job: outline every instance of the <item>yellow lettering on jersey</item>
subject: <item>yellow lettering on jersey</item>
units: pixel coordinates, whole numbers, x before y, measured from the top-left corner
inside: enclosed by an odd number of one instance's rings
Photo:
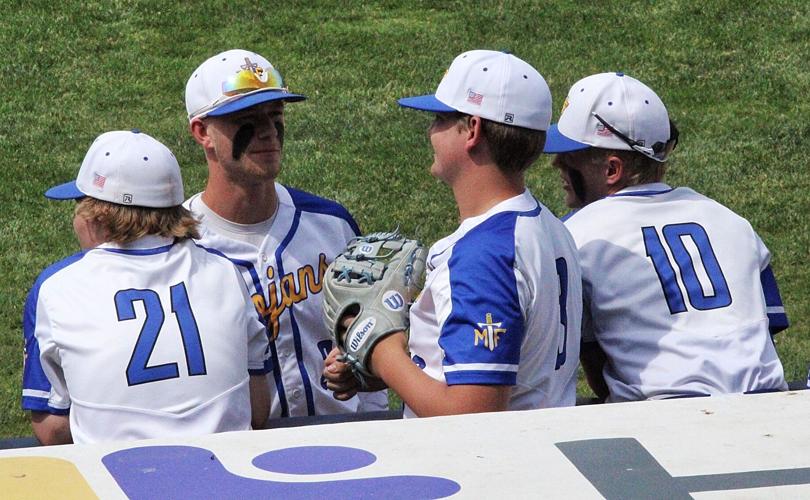
[[[502,322],[493,323],[492,314],[487,312],[485,322],[477,324],[482,329],[480,330],[474,328],[474,345],[479,346],[479,339],[490,351],[494,351],[498,344],[500,335],[505,334],[507,330],[505,328],[501,328]]]
[[[286,310],[307,299],[310,294],[314,295],[320,293],[324,276],[328,265],[325,254],[321,253],[319,257],[319,262],[317,274],[311,265],[305,265],[294,271],[285,274],[276,280],[274,267],[269,266],[266,271],[266,275],[269,279],[267,299],[258,293],[251,296],[256,309],[266,320],[271,333],[271,338],[275,339],[279,331],[279,318]]]

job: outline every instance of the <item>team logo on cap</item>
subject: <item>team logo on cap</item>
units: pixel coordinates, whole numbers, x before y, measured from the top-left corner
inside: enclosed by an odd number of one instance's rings
[[[133,202],[133,198],[132,194],[123,194],[122,201],[123,204],[132,204]]]
[[[253,62],[247,57],[245,57],[245,64],[240,65],[240,71],[232,75],[222,82],[222,93],[226,96],[233,96],[262,89],[281,89],[283,85],[281,76],[272,66],[266,69]]]
[[[497,347],[499,341],[500,335],[505,334],[508,329],[502,328],[502,322],[493,322],[492,313],[486,313],[485,322],[477,324],[482,329],[480,330],[474,328],[474,345],[478,346],[480,341],[483,345],[485,347],[492,351]]]
[[[567,97],[566,97],[564,101],[561,110],[561,114],[569,105],[569,101]]]

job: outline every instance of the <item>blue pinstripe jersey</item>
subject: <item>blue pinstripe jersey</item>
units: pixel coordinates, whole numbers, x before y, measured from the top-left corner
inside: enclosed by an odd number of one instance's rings
[[[485,214],[465,220],[455,232],[432,246],[427,259],[428,274],[424,290],[412,307],[409,345],[414,361],[429,375],[448,384],[493,385],[513,386],[508,409],[526,409],[572,405],[575,401],[576,373],[580,340],[581,296],[580,268],[573,240],[561,222],[526,190],[523,194],[500,203]]]
[[[265,320],[271,343],[267,365],[271,397],[271,418],[336,414],[360,411],[375,411],[387,408],[387,391],[363,394],[344,402],[334,399],[321,376],[324,360],[334,343],[322,320],[322,280],[326,267],[359,231],[354,219],[341,204],[276,183],[279,206],[273,224],[259,247],[247,242],[230,238],[217,233],[208,224],[203,216],[200,244],[220,252],[235,262],[252,268],[253,303]],[[196,215],[201,216],[197,194],[186,201],[186,205]]]
[[[614,402],[683,395],[729,393],[785,388],[784,373],[768,331],[776,333],[789,325],[771,268],[769,251],[748,222],[724,206],[688,188],[675,188],[658,183],[631,187],[586,206],[568,218],[565,223],[576,241],[582,264],[585,305],[583,332],[584,341],[598,341],[610,360],[603,372]]]

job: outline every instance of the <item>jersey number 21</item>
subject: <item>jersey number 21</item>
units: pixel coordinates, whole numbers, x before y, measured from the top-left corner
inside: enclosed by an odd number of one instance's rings
[[[679,270],[690,305],[697,310],[708,310],[726,307],[732,303],[730,291],[705,229],[697,223],[682,223],[664,226],[661,232]],[[651,259],[662,287],[671,315],[687,311],[684,295],[678,282],[673,266],[656,229],[650,226],[642,229],[647,256]],[[707,296],[697,275],[695,264],[684,243],[684,238],[689,238],[697,249],[700,262],[712,286],[713,294]]]
[[[134,303],[139,300],[143,303],[145,318],[126,371],[127,381],[130,386],[180,377],[177,362],[148,366],[149,359],[153,351],[165,319],[164,310],[158,294],[151,289],[128,289],[119,291],[114,295],[118,321],[128,321],[136,318]],[[171,305],[171,312],[175,315],[182,339],[189,376],[202,375],[207,374],[204,354],[198,328],[192,311],[184,281],[170,287]]]

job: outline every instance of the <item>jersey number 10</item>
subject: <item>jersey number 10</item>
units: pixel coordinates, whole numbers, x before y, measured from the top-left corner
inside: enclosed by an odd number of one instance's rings
[[[151,289],[128,289],[119,291],[114,295],[118,321],[128,321],[136,318],[134,303],[139,300],[143,303],[145,318],[126,371],[127,381],[130,386],[180,377],[177,363],[169,363],[153,366],[148,366],[149,359],[153,351],[165,319],[164,310],[158,294]],[[182,339],[189,376],[202,375],[207,374],[204,354],[198,328],[190,304],[185,284],[181,282],[170,287],[171,305],[171,312],[175,315]]]
[[[726,307],[732,303],[730,291],[705,229],[697,223],[683,223],[664,226],[662,232],[664,240],[678,267],[691,306],[698,310],[708,310]],[[656,229],[650,226],[642,229],[647,256],[651,259],[661,284],[671,315],[687,311],[683,293],[677,279],[674,268],[666,252]],[[705,293],[697,274],[694,262],[684,243],[684,237],[688,237],[697,249],[700,262],[713,288],[713,294],[709,296]]]

